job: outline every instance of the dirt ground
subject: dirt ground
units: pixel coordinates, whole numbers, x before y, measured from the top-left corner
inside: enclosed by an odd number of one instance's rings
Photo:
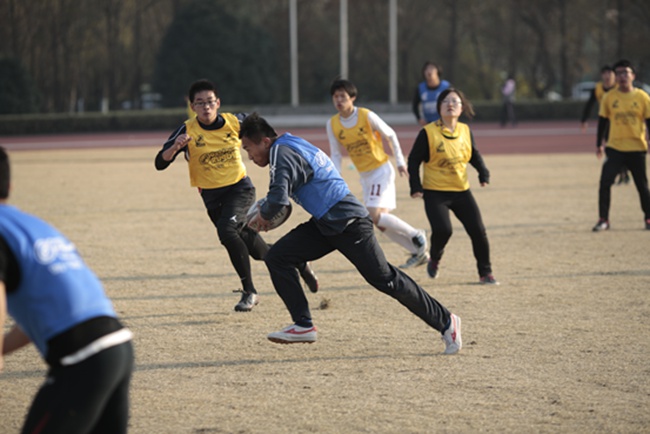
[[[308,293],[319,334],[316,344],[280,346],[267,341],[266,334],[287,325],[291,319],[273,289],[263,263],[252,264],[261,303],[252,313],[234,313],[238,280],[195,191],[190,188],[185,165],[179,161],[162,173],[153,168],[154,148],[71,150],[13,152],[12,203],[53,223],[76,244],[87,262],[101,278],[122,319],[134,331],[137,365],[132,384],[131,433],[270,433],[581,432],[650,432],[650,231],[645,231],[637,194],[632,185],[613,187],[612,230],[595,234],[590,231],[597,218],[597,183],[601,165],[592,154],[485,156],[493,181],[486,189],[477,186],[476,172],[470,168],[472,186],[488,229],[494,272],[501,286],[480,287],[469,240],[457,220],[436,280],[428,279],[424,266],[409,272],[435,297],[462,318],[464,348],[458,356],[443,356],[441,336],[393,300],[370,288],[338,252],[314,263],[322,288],[318,294]],[[34,394],[45,376],[45,366],[32,347],[7,357],[0,378],[0,433],[16,433]],[[406,179],[398,179],[398,214],[413,225],[429,230],[421,201],[409,199]],[[272,242],[307,216],[298,206],[288,223],[264,237]],[[398,264],[407,258],[399,247],[378,235],[389,261]],[[268,177],[266,170],[249,165],[260,198],[266,192]],[[354,192],[360,193],[355,170],[344,173]],[[328,309],[317,308],[327,299]]]

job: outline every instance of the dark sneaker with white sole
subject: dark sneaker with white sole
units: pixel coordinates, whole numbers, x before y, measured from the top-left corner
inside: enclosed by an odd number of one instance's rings
[[[439,274],[439,261],[435,261],[432,259],[430,259],[427,265],[427,272],[430,278],[437,278]]]
[[[593,232],[597,232],[606,230],[610,229],[610,225],[608,221],[603,219],[599,219],[595,226],[592,229]]]
[[[248,312],[252,310],[254,306],[256,306],[259,302],[258,295],[255,293],[242,291],[242,295],[240,300],[235,307],[234,310],[240,312]]]
[[[489,275],[481,276],[479,282],[479,283],[485,285],[499,285],[499,283],[492,274],[487,274]]]
[[[413,268],[424,264],[428,262],[429,258],[429,255],[426,251],[421,253],[413,254],[409,258],[404,264],[399,265],[399,268],[404,269]]]

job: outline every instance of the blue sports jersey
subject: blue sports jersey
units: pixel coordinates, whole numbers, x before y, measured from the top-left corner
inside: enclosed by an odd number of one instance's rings
[[[446,80],[442,80],[437,88],[433,89],[428,88],[426,82],[421,82],[419,85],[419,92],[423,115],[427,123],[436,122],[440,117],[437,108],[437,99],[442,92],[450,87],[450,83]]]
[[[14,255],[20,269],[20,281],[16,290],[7,294],[7,308],[10,315],[33,342],[43,357],[47,355],[47,341],[57,335],[84,321],[101,316],[116,317],[112,304],[106,296],[99,280],[81,259],[74,245],[49,224],[10,205],[0,205],[0,234]]]
[[[292,199],[318,220],[324,215],[335,205],[351,192],[349,188],[336,169],[332,161],[323,151],[301,138],[285,133],[276,139],[272,147],[284,145],[288,146],[297,152],[308,162],[314,173],[312,178],[291,194]],[[274,159],[272,154],[271,160],[274,164]],[[270,153],[273,154],[273,148]]]

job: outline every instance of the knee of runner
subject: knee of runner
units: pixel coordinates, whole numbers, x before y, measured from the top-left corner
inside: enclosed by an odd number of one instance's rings
[[[239,237],[240,225],[234,222],[229,221],[221,221],[217,223],[216,227],[219,238],[222,244],[225,244],[231,240],[235,239]]]

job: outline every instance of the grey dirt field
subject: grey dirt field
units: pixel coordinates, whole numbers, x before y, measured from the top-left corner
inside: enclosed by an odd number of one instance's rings
[[[13,152],[12,203],[53,223],[72,240],[103,282],[120,315],[134,333],[137,365],[132,384],[131,434],[257,433],[433,433],[442,432],[641,433],[650,431],[650,231],[645,231],[637,193],[632,185],[614,186],[610,232],[591,233],[597,218],[597,186],[601,166],[593,154],[483,156],[492,173],[492,185],[480,189],[475,170],[469,168],[471,183],[488,229],[494,272],[501,286],[480,287],[468,237],[457,220],[436,280],[428,279],[424,266],[408,272],[435,297],[462,318],[464,349],[456,356],[443,356],[441,336],[390,298],[370,288],[338,252],[314,263],[322,288],[318,294],[308,293],[319,334],[316,344],[283,346],[269,342],[265,335],[290,323],[289,315],[273,289],[263,262],[252,263],[261,302],[251,313],[234,313],[239,283],[195,190],[190,187],[185,163],[178,161],[165,172],[154,171],[155,148]],[[17,434],[28,405],[45,375],[45,366],[31,347],[7,357],[0,378],[0,434]],[[421,201],[409,198],[407,179],[398,178],[398,215],[430,233]],[[272,243],[307,216],[296,206],[289,222],[264,237]],[[407,258],[397,245],[378,235],[389,262],[400,264]],[[261,198],[267,190],[268,172],[247,163]],[[355,195],[360,193],[357,171],[344,169]]]

